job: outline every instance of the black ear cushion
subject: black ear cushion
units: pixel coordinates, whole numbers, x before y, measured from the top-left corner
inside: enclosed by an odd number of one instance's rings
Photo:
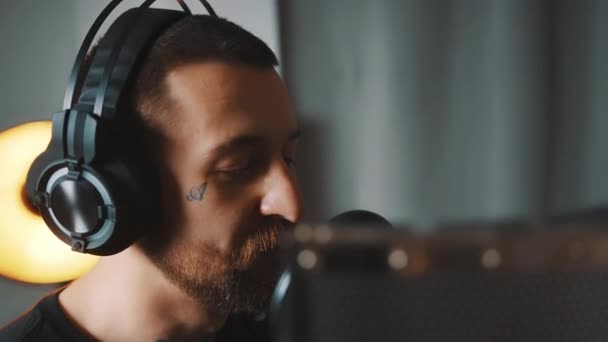
[[[53,149],[49,146],[49,148],[39,155],[34,161],[30,167],[26,176],[25,189],[26,198],[29,204],[33,206],[33,201],[34,195],[37,190],[38,183],[44,171],[54,164],[63,161],[62,156],[60,151]]]
[[[114,159],[96,168],[103,178],[114,200],[116,208],[116,223],[115,230],[109,240],[104,244],[95,249],[88,251],[93,254],[108,255],[117,253],[128,247],[143,234],[152,224],[158,224],[160,216],[160,201],[158,181],[153,170],[143,158],[123,153],[121,158]]]

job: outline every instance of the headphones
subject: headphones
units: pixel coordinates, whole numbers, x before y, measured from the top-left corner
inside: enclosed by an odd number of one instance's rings
[[[129,9],[115,20],[99,43],[85,76],[82,64],[94,38],[101,25],[122,0],[113,0],[102,11],[89,30],[80,48],[67,85],[64,101],[64,109],[52,115],[52,137],[47,149],[35,159],[28,172],[25,188],[27,198],[39,211],[45,222],[52,232],[75,251],[99,255],[111,255],[124,250],[157,221],[160,210],[160,192],[155,170],[145,149],[139,132],[123,108],[121,96],[148,49],[167,28],[182,18],[193,14],[182,0],[177,0],[183,11],[149,8],[156,0],[146,0],[140,7]],[[78,99],[74,100],[75,89],[80,78],[85,80]],[[211,16],[218,17],[206,0],[200,1]]]

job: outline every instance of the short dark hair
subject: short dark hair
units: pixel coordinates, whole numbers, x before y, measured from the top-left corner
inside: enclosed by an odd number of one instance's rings
[[[170,71],[178,66],[194,62],[214,61],[251,66],[261,68],[270,68],[278,65],[278,59],[271,49],[260,39],[238,25],[226,19],[208,15],[195,15],[184,17],[172,25],[157,38],[143,57],[140,64],[133,71],[120,102],[121,110],[126,110],[137,116],[138,121],[143,121],[144,125],[159,130],[162,121],[167,118],[164,114],[168,109],[164,80],[166,76]],[[75,99],[79,96],[97,48],[96,44],[90,50],[83,64],[76,85]]]
[[[127,93],[135,103],[131,103],[137,111],[139,115],[147,125],[158,126],[164,116],[162,112],[166,111],[168,106],[166,95],[164,79],[169,72],[178,66],[194,62],[214,61],[251,66],[261,68],[270,68],[278,65],[278,60],[273,52],[264,42],[254,35],[236,24],[226,19],[207,15],[186,16],[171,26],[157,38],[143,60],[142,64],[132,79],[131,88]]]

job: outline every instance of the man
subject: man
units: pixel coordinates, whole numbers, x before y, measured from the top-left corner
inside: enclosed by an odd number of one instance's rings
[[[0,332],[0,340],[37,341],[230,341],[254,341],[260,338],[250,318],[264,311],[273,289],[277,274],[276,246],[278,233],[299,220],[301,213],[301,202],[294,175],[293,165],[298,129],[285,86],[274,69],[276,57],[263,42],[238,26],[225,20],[207,16],[188,16],[173,25],[156,40],[134,80],[129,94],[135,111],[146,127],[148,145],[154,148],[162,187],[162,219],[158,226],[125,251],[102,259],[91,272],[41,301],[30,311]]]

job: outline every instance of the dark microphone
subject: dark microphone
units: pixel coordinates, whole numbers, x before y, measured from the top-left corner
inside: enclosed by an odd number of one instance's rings
[[[340,228],[346,228],[352,226],[377,227],[378,228],[393,228],[393,225],[386,219],[380,215],[376,213],[370,211],[358,209],[359,210],[352,210],[342,213],[331,218],[328,222],[331,227]]]
[[[331,228],[342,229],[350,227],[371,227],[383,229],[392,229],[393,225],[386,219],[380,215],[370,211],[358,209],[344,212],[333,217],[327,223]],[[279,337],[285,332],[279,332],[279,319],[281,311],[291,310],[291,300],[285,300],[289,297],[288,292],[291,281],[291,270],[288,268],[284,270],[279,279],[271,300],[270,311],[270,326],[273,334],[276,340],[283,340]],[[287,324],[291,324],[290,320]]]

